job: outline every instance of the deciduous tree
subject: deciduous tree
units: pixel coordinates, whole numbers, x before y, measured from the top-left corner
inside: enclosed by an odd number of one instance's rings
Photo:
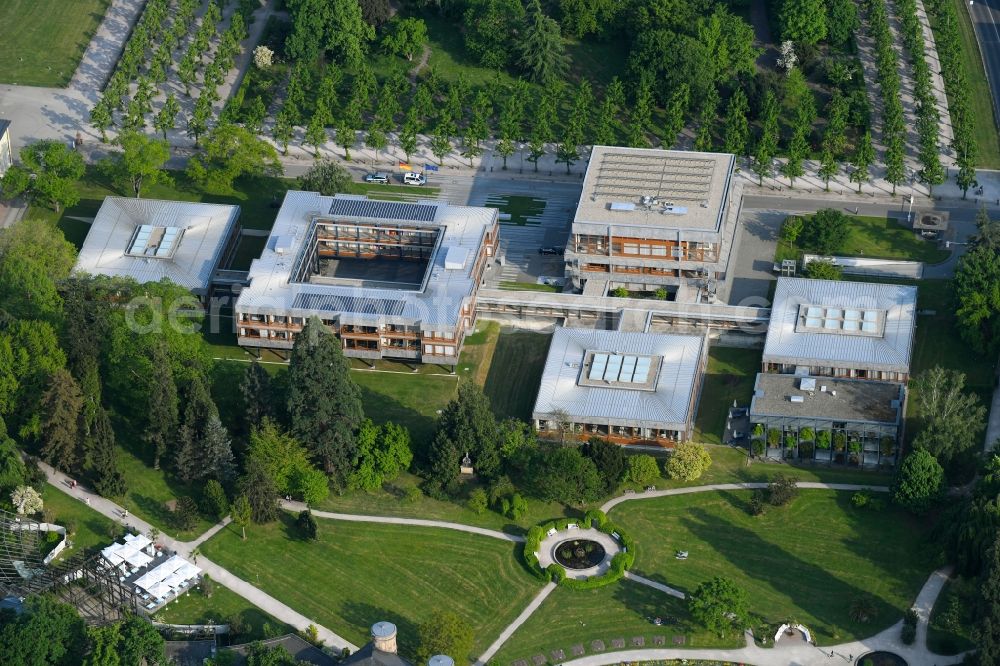
[[[729,631],[734,629],[741,632],[749,623],[749,596],[745,591],[728,578],[716,577],[700,584],[688,597],[688,608],[694,620],[711,631],[723,636]]]
[[[710,467],[712,462],[711,457],[703,445],[691,442],[683,442],[676,446],[665,464],[665,470],[669,478],[690,481],[696,480]]]
[[[206,138],[203,154],[190,159],[187,172],[196,182],[218,191],[231,192],[233,181],[240,177],[249,176],[280,175],[283,170],[274,147],[243,127],[231,124],[220,124],[213,129]]]
[[[446,610],[439,610],[434,612],[417,628],[418,646],[415,654],[417,663],[426,663],[431,656],[440,654],[453,655],[456,661],[464,661],[469,659],[474,641],[474,634],[471,625],[457,614]]]
[[[944,488],[944,470],[931,453],[922,449],[916,449],[903,460],[893,484],[892,495],[893,501],[915,513],[923,513],[939,500]]]
[[[58,212],[65,206],[74,206],[79,200],[79,194],[76,188],[76,182],[82,178],[85,170],[82,156],[68,146],[65,142],[52,140],[42,140],[24,147],[19,152],[20,163],[11,166],[0,181],[4,196],[9,199],[22,196],[36,203],[52,207]]]

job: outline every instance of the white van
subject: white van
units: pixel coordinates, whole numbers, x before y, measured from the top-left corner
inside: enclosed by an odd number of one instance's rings
[[[424,185],[426,182],[426,177],[422,173],[414,172],[408,172],[404,174],[403,179],[404,184],[411,185]]]

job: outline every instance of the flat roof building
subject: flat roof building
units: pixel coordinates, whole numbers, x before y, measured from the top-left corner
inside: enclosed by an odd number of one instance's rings
[[[566,252],[566,271],[576,288],[583,289],[590,280],[600,283],[602,292],[621,286],[633,292],[652,291],[663,288],[671,292],[691,280],[720,280],[725,278],[740,202],[739,185],[732,179],[735,157],[731,154],[594,146]],[[592,284],[587,292],[598,294]]]
[[[802,459],[869,466],[895,465],[904,405],[904,386],[900,383],[826,377],[817,377],[759,373],[756,378],[749,414],[750,422],[759,425],[757,436],[767,441],[767,456],[781,458],[788,454]]]
[[[8,120],[0,119],[0,176],[4,175],[13,162],[11,137],[9,129],[11,122]]]
[[[707,336],[662,334],[580,329],[557,328],[551,342],[532,416],[536,430],[553,435],[567,435],[582,439],[598,436],[623,444],[644,442],[665,445],[686,440],[690,437],[707,361]]]
[[[791,278],[778,278],[762,360],[763,372],[772,372],[906,382],[909,376],[915,321],[917,287],[890,284]]]
[[[307,318],[317,316],[341,338],[345,355],[368,359],[387,358],[408,359],[451,365],[457,364],[465,334],[475,323],[475,298],[498,241],[498,210],[489,208],[457,206],[437,201],[411,203],[371,200],[363,196],[339,195],[331,197],[310,192],[288,191],[261,256],[250,264],[249,285],[242,290],[235,307],[240,346],[289,350]]]
[[[225,264],[234,251],[239,237],[239,206],[119,197],[107,197],[96,215],[78,256],[74,271],[87,274],[131,277],[141,283],[154,282],[166,279],[187,288],[200,297],[207,297],[214,272]]]

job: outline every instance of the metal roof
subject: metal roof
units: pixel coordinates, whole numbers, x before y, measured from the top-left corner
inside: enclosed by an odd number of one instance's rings
[[[778,278],[762,361],[788,364],[870,369],[908,373],[909,369],[914,331],[917,287],[892,284],[788,278]],[[862,312],[882,312],[884,319],[882,335],[859,335],[840,330],[828,332],[813,331],[799,325],[802,306],[843,309]]]
[[[692,416],[692,397],[699,384],[706,339],[704,335],[682,335],[557,328],[551,341],[532,418],[545,419],[558,412],[564,412],[576,422],[681,430],[687,430]],[[584,361],[588,352],[608,352],[609,358],[623,358],[662,357],[658,377],[652,390],[640,390],[626,385],[600,386],[580,384],[581,373],[587,372]]]
[[[205,292],[239,216],[240,206],[118,197],[106,197],[93,222],[78,256],[74,271],[88,274],[132,277],[141,283],[158,281],[165,278],[195,292]],[[144,251],[153,231],[157,234],[159,246],[145,256],[137,256],[136,249]],[[158,250],[169,237],[170,252]],[[136,244],[141,237],[143,246],[137,249]]]
[[[419,202],[415,204],[375,201],[352,195],[324,196],[314,192],[288,191],[261,256],[252,262],[249,272],[250,285],[242,290],[235,307],[236,311],[308,317],[315,314],[327,318],[334,311],[342,313],[341,322],[362,325],[380,325],[384,323],[403,323],[422,326],[425,330],[446,331],[457,327],[463,303],[469,302],[476,286],[473,272],[477,262],[469,259],[461,269],[446,270],[446,256],[452,247],[465,249],[471,259],[478,256],[487,231],[497,221],[497,209],[451,205],[440,201]],[[443,236],[428,265],[426,282],[421,289],[294,282],[295,269],[308,245],[310,225],[316,217],[333,217],[338,221],[367,222],[377,215],[388,215],[394,212],[401,216],[387,218],[441,230]]]
[[[437,213],[438,207],[434,205],[372,200],[362,197],[337,197],[330,202],[329,211],[330,215],[357,218],[362,218],[386,220],[406,220],[426,222],[433,222]]]

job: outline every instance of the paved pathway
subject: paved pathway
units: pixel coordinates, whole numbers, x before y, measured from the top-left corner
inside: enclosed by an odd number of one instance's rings
[[[629,580],[652,588],[674,597],[682,600],[687,597],[684,593],[674,588],[634,573],[630,571],[626,571],[624,577]]]
[[[319,639],[326,645],[341,649],[347,646],[353,653],[358,647],[327,628],[308,618],[251,584],[239,578],[203,556],[198,556],[197,565],[217,582],[281,621],[291,625],[300,630],[306,630],[310,624],[317,626]],[[122,522],[141,533],[149,534],[153,525],[133,515],[124,518],[124,509],[112,501],[97,494],[80,485],[73,488],[68,476],[39,460],[39,466],[45,473],[49,483],[58,490],[85,503],[94,510],[117,522]],[[186,557],[191,557],[191,551],[229,524],[227,519],[211,528],[194,540],[187,542],[179,541],[161,533],[156,542]],[[252,542],[247,545],[252,548]]]
[[[711,491],[765,489],[769,484],[765,482],[752,482],[735,484],[714,484],[643,492],[628,494],[613,498],[601,506],[601,510],[607,513],[617,505],[627,501]],[[877,485],[859,484],[836,484],[816,482],[799,482],[795,485],[801,489],[820,489],[844,491],[854,491],[867,490],[875,492],[888,492],[890,487]]]
[[[610,535],[594,528],[573,528],[575,529],[555,530],[543,538],[536,553],[539,567],[544,570],[556,562],[555,553],[558,545],[570,539],[587,539],[598,543],[604,548],[605,556],[598,564],[587,569],[577,570],[566,569],[566,574],[568,578],[584,579],[594,576],[600,576],[607,572],[610,567],[611,559],[622,550],[622,546]]]
[[[549,582],[530,603],[486,650],[475,662],[475,666],[482,666],[488,662],[500,649],[503,645],[514,633],[537,609],[548,596],[557,586],[555,583]]]
[[[352,522],[362,522],[429,527],[448,529],[469,533],[517,543],[524,543],[525,537],[474,526],[443,521],[385,516],[372,516],[312,510],[314,516],[328,519]],[[305,503],[294,501],[280,501],[281,506],[286,510],[298,512],[306,508]]]

